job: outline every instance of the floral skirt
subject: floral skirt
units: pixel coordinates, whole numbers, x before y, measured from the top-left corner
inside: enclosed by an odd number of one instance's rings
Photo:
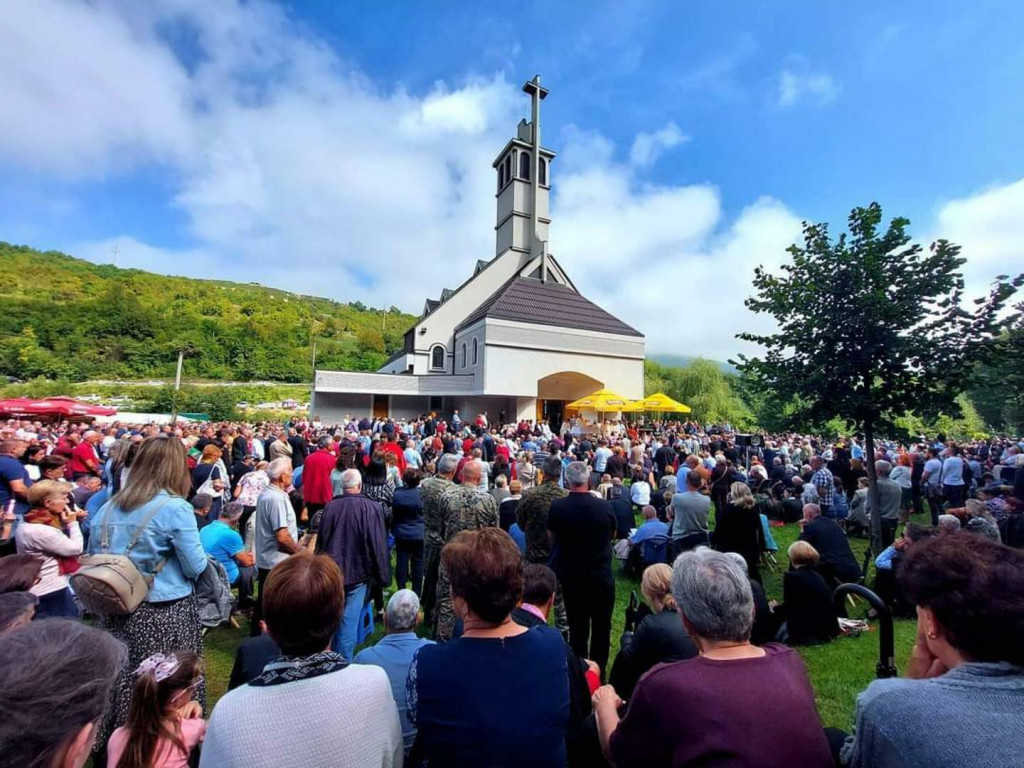
[[[201,656],[203,652],[202,631],[197,602],[194,594],[172,602],[153,604],[144,602],[131,615],[99,617],[98,626],[126,644],[128,651],[127,664],[118,677],[112,693],[110,708],[97,733],[96,750],[104,750],[111,733],[126,722],[134,684],[133,672],[144,659],[157,652],[190,651]],[[206,688],[204,675],[195,693],[195,699],[206,709]]]

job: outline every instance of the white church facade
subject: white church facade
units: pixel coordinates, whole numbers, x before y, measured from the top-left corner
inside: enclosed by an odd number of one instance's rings
[[[532,98],[532,121],[521,120],[515,137],[506,144],[493,163],[497,179],[496,249],[494,258],[477,262],[473,275],[453,291],[446,289],[437,300],[427,299],[421,316],[405,334],[403,348],[375,373],[316,370],[310,411],[327,424],[363,414],[408,418],[432,411],[449,416],[457,409],[465,420],[487,411],[491,423],[524,419],[560,423],[565,404],[604,387],[632,399],[643,397],[645,336],[581,295],[548,248],[549,200],[554,153],[540,145],[540,103],[548,94],[536,77],[522,88]]]

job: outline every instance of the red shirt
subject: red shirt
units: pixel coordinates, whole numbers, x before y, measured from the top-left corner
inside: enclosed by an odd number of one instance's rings
[[[333,492],[331,474],[336,465],[336,456],[324,449],[319,449],[305,459],[302,478],[303,488],[303,499],[306,503],[315,504],[325,504],[333,498]]]
[[[404,474],[406,467],[406,462],[403,449],[396,442],[387,442],[382,446],[381,450],[394,454],[397,460],[397,468],[400,476]]]
[[[72,474],[81,473],[91,473],[99,470],[100,462],[99,458],[92,444],[87,441],[83,440],[72,452],[68,467]],[[93,468],[91,468],[85,463],[90,460],[93,464]]]

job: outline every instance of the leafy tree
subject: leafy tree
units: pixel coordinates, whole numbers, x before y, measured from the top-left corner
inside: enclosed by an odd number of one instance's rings
[[[893,417],[912,410],[927,417],[942,411],[955,414],[958,407],[955,399],[975,364],[998,333],[998,312],[1024,279],[1023,275],[1009,282],[1004,275],[996,279],[987,297],[978,299],[971,310],[964,308],[961,248],[943,239],[925,249],[911,241],[906,218],[895,218],[882,230],[882,208],[876,203],[853,210],[848,219],[848,231],[833,240],[826,224],[803,224],[804,244],[789,247],[790,260],[776,276],[759,267],[754,276],[755,295],[745,302],[752,311],[773,315],[780,329],[773,335],[739,334],[740,338],[762,345],[767,350],[763,358],[742,357],[738,367],[764,392],[775,392],[780,405],[795,397],[794,417],[817,423],[838,416],[864,433],[867,457],[874,458],[874,439],[880,428],[891,429]],[[873,507],[879,508],[873,460],[867,463]],[[878,515],[872,519],[872,547],[878,552],[882,541]]]
[[[666,366],[650,360],[645,363],[645,393],[650,394],[660,391],[692,408],[691,417],[705,423],[721,423],[726,422],[745,428],[752,424],[752,414],[733,388],[734,377],[723,372],[718,364],[706,359],[697,358],[684,367]]]
[[[1016,435],[1024,434],[1024,303],[1019,303],[1005,323],[1003,333],[993,342],[989,356],[978,365],[970,396],[988,425],[997,431],[1010,433]]]

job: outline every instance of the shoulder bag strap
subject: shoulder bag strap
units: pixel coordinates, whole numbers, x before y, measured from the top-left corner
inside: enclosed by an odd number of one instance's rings
[[[133,534],[125,551],[125,556],[130,557],[130,553],[132,549],[137,543],[146,528],[160,511],[173,499],[170,499],[159,506],[152,512],[146,515],[142,522],[136,529]],[[153,573],[154,578],[163,568],[167,561],[167,557],[160,559],[154,568]]]

